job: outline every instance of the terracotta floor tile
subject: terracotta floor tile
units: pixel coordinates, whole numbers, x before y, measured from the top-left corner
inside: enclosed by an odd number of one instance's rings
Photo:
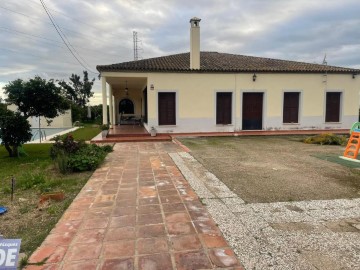
[[[105,195],[101,194],[103,195],[100,195],[95,197],[95,201],[94,201],[95,203],[102,202],[110,202],[108,201],[112,202],[116,199],[116,195],[115,194]]]
[[[228,267],[239,266],[239,263],[235,255],[231,249],[229,248],[217,248],[209,251],[209,255],[212,262],[215,266],[220,267]]]
[[[205,221],[193,221],[193,223],[198,233],[207,234],[217,235],[221,235],[221,233],[219,229],[216,225],[214,221],[210,219],[211,220]]]
[[[99,242],[97,245],[93,244],[94,245],[84,244],[76,244],[71,247],[68,251],[65,258],[65,261],[74,261],[89,260],[98,259],[100,254],[102,245]]]
[[[156,224],[163,223],[163,219],[161,214],[147,214],[143,215],[138,215],[137,225],[145,225]]]
[[[168,270],[173,269],[170,254],[166,253],[162,253],[164,254],[157,254],[139,257],[139,270],[158,270],[156,269],[163,270]]]
[[[136,206],[137,204],[137,202],[135,198],[134,199],[118,200],[116,202],[116,207],[123,207]]]
[[[123,258],[119,259],[110,259],[104,260],[103,264],[102,264],[100,269],[103,270],[133,270],[134,268],[134,258]]]
[[[61,246],[66,246],[70,245],[71,242],[76,232],[77,231],[71,231],[73,232],[57,233],[49,234],[46,238],[44,242],[46,245]]]
[[[162,203],[181,203],[182,201],[180,196],[176,195],[174,196],[164,196],[160,197]]]
[[[91,205],[92,208],[98,208],[109,207],[113,205],[114,203],[114,201],[106,201],[104,202],[96,202]]]
[[[189,216],[186,212],[177,212],[173,213],[166,213],[165,215],[165,219],[167,223],[182,222],[182,223],[186,222],[190,222],[191,220]]]
[[[159,238],[142,238],[138,239],[137,244],[137,250],[139,255],[148,254],[159,253],[168,252],[168,246],[167,239],[166,237],[163,237]]]
[[[154,225],[140,226],[138,227],[137,236],[139,238],[156,237],[163,236],[166,234],[165,227],[163,224],[158,224]]]
[[[194,227],[192,223],[190,222],[178,222],[174,223],[168,223],[166,224],[168,231],[169,235],[174,235],[191,234],[195,234],[196,232]]]
[[[152,214],[159,213],[161,212],[160,205],[140,205],[142,206],[138,206],[138,212],[140,215],[145,214]]]
[[[175,254],[175,258],[177,269],[178,270],[185,270],[206,269],[212,269],[212,265],[205,253],[206,252],[200,251],[198,252],[187,252],[177,253]]]
[[[105,233],[105,230],[103,229],[92,229],[88,230],[83,230],[78,232],[75,239],[74,238],[74,243],[97,243],[102,241],[104,237]]]
[[[136,200],[136,190],[128,192],[125,193],[123,192],[118,193],[117,196],[116,200]]]
[[[30,263],[34,263],[43,262],[47,257],[46,263],[56,263],[61,262],[67,250],[67,247],[61,246],[49,246],[43,245],[37,249],[31,256],[29,260]]]
[[[113,211],[112,216],[119,216],[134,215],[136,214],[136,210],[137,211],[135,206],[131,206],[127,207],[115,207]]]
[[[199,236],[202,241],[207,248],[213,248],[228,247],[227,243],[222,235],[218,235],[200,234]]]
[[[157,197],[153,197],[151,198],[139,198],[139,205],[157,204],[159,204],[159,201]]]
[[[105,208],[92,208],[86,213],[85,218],[86,219],[102,218],[106,218],[111,215],[109,214],[111,213],[113,208],[112,207],[109,207]]]
[[[126,216],[112,217],[110,221],[110,228],[118,227],[122,227],[135,226],[136,222],[136,216],[134,215],[130,215],[132,216]]]
[[[103,256],[107,259],[118,258],[125,257],[134,256],[135,252],[135,241],[133,240],[119,240],[121,241],[106,242],[104,243],[103,250]]]
[[[157,192],[155,186],[155,185],[151,186],[145,186],[139,187],[139,189],[138,194],[140,198],[144,198],[153,197],[157,196]]]
[[[43,265],[29,265],[24,269],[29,270],[60,270],[60,266],[57,264],[45,264]]]
[[[169,196],[176,196],[180,194],[178,193],[177,189],[173,188],[175,189],[161,190],[159,190],[159,195],[160,197]]]
[[[173,249],[176,251],[194,250],[198,250],[202,248],[201,242],[196,234],[192,234],[194,235],[183,235],[170,237],[170,241]]]
[[[163,210],[165,213],[168,212],[185,212],[186,210],[186,209],[183,203],[175,203],[173,204],[162,204]]]
[[[79,228],[81,225],[83,221],[81,220],[72,220],[70,221],[59,221],[55,228],[50,232],[53,233],[61,233],[63,234],[67,232],[76,232]]]
[[[71,262],[65,263],[62,268],[62,270],[84,270],[82,269],[91,270],[96,270],[99,262],[98,260],[85,260],[87,261]]]
[[[80,220],[83,219],[84,216],[86,212],[84,211],[66,211],[62,217],[62,221],[76,220]]]
[[[201,212],[199,211],[189,211],[189,215],[190,215],[193,221],[207,221],[211,219],[211,218],[210,214],[206,211]]]
[[[103,218],[85,219],[83,222],[83,224],[81,228],[82,229],[87,230],[85,229],[105,228],[107,227],[109,222],[109,218],[107,217],[101,217]]]
[[[122,227],[120,228],[110,228],[107,232],[105,236],[105,241],[114,241],[128,239],[135,239],[136,235],[136,231],[134,227]]]

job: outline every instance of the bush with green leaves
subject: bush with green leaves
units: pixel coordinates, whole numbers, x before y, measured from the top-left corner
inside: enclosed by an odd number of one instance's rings
[[[76,142],[70,134],[65,137],[56,137],[55,142],[50,151],[50,155],[55,162],[57,166],[61,173],[66,173],[70,171],[78,171],[76,172],[84,171],[95,170],[101,163],[104,159],[107,153],[112,152],[112,146],[108,145],[102,147],[94,144],[87,144],[83,142]]]
[[[341,135],[337,135],[330,133],[323,133],[325,134],[321,134],[305,138],[303,141],[304,143],[311,144],[330,145],[345,145],[347,142],[348,138],[345,136]]]
[[[68,155],[72,154],[76,152],[83,146],[84,146],[84,142],[76,142],[71,134],[67,134],[66,136],[57,136],[54,138],[55,142],[53,145],[50,150],[50,155],[52,159],[55,159],[59,156],[64,155],[62,154]]]
[[[93,170],[97,168],[104,159],[107,153],[105,152],[103,148],[94,144],[90,144],[82,148],[78,151],[70,156],[68,166],[74,171],[84,171]]]

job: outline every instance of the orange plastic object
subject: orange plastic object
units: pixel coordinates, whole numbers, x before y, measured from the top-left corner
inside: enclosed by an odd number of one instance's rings
[[[355,132],[355,131],[351,133],[350,139],[349,139],[346,147],[343,156],[348,158],[355,159],[357,158],[360,147],[360,132]]]

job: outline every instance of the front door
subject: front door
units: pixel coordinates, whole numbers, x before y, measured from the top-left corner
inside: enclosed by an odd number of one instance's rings
[[[176,93],[172,92],[161,92],[163,93],[158,93],[158,117],[159,125],[176,125]]]
[[[263,106],[263,93],[243,93],[242,120],[242,129],[245,130],[261,130],[262,128]]]

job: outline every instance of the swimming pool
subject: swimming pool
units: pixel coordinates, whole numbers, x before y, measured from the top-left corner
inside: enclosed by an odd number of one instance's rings
[[[40,141],[40,134],[42,135],[41,141],[48,140],[56,136],[57,135],[61,135],[75,130],[78,128],[40,128],[41,132],[39,132],[39,129],[37,128],[31,128],[32,137],[30,142],[28,143],[36,143]],[[0,142],[1,144],[1,140],[0,138]]]

